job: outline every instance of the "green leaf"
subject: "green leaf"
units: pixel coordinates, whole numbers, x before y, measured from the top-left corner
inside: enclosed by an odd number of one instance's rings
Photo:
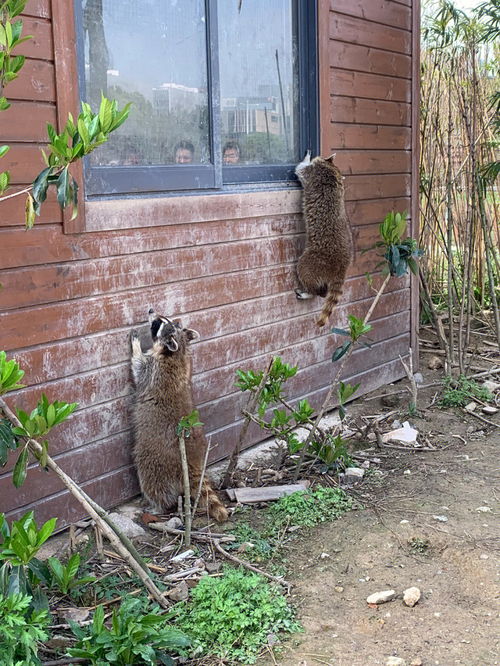
[[[59,176],[57,182],[57,199],[61,208],[64,208],[70,201],[69,185],[69,181],[68,166],[62,170]]]
[[[18,488],[22,486],[26,478],[27,472],[28,460],[29,456],[27,448],[24,448],[19,456],[14,468],[13,473],[13,483],[16,488]]]
[[[10,146],[6,145],[2,145],[1,147],[0,145],[0,158],[4,156],[10,149]]]
[[[0,194],[2,194],[6,190],[9,185],[10,179],[10,173],[7,171],[0,173]]]
[[[346,341],[342,346],[337,348],[334,352],[332,356],[332,362],[335,362],[339,360],[347,353],[351,346],[352,342],[350,341]]]
[[[350,336],[350,332],[345,329],[337,328],[333,328],[332,327],[331,332],[337,335],[346,336]]]
[[[0,96],[0,111],[8,110],[7,109],[11,106],[7,99],[6,98],[2,96],[1,98]]]

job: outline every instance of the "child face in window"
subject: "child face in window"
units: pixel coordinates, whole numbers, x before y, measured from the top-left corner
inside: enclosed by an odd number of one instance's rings
[[[175,158],[175,162],[179,164],[187,164],[192,163],[193,159],[193,153],[189,149],[185,148],[178,148],[176,152]]]

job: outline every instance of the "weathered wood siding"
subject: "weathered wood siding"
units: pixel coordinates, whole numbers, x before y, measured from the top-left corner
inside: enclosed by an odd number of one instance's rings
[[[319,334],[313,322],[321,302],[298,302],[293,294],[295,264],[304,242],[299,190],[91,202],[82,207],[81,233],[73,233],[51,198],[32,232],[22,229],[24,197],[1,204],[0,215],[0,347],[17,358],[26,371],[26,387],[10,400],[30,410],[43,390],[52,399],[79,402],[79,411],[50,437],[51,451],[61,466],[97,500],[108,507],[132,496],[138,489],[130,459],[128,331],[145,323],[148,307],[181,318],[201,333],[201,340],[193,345],[195,399],[213,444],[213,458],[218,460],[230,451],[239,430],[241,395],[234,389],[234,373],[237,368],[262,368],[276,354],[302,368],[289,387],[293,398],[307,397],[315,404],[324,396],[332,371],[331,354],[338,342],[326,332]],[[348,206],[360,251],[376,241],[377,225],[388,210],[411,208],[414,128],[412,124],[412,3],[383,0],[320,0],[321,116],[322,154],[334,152],[346,176]],[[36,37],[24,49],[29,57],[20,78],[6,89],[13,108],[0,116],[0,140],[11,144],[9,165],[16,188],[28,184],[42,163],[39,152],[46,121],[56,124],[69,102],[68,90],[75,89],[76,81],[59,80],[75,67],[70,61],[54,71],[54,47],[62,53],[60,20],[54,31],[50,16],[63,16],[64,0],[31,0],[26,8],[26,31]],[[402,376],[398,355],[407,353],[411,338],[412,307],[409,278],[392,281],[375,312],[373,349],[355,351],[345,376],[361,381],[364,392]],[[24,486],[16,491],[11,484],[12,460],[0,474],[0,509],[12,516],[34,507],[40,521],[57,514],[62,525],[83,515],[55,478],[33,467]],[[334,323],[344,325],[348,312],[362,317],[373,294],[363,274],[376,268],[377,256],[358,252]],[[248,444],[263,436],[253,429]]]

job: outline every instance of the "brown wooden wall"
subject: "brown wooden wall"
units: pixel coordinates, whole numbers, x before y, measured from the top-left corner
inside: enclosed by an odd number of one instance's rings
[[[30,410],[43,390],[49,398],[79,402],[79,411],[51,437],[51,451],[61,466],[97,500],[109,507],[138,493],[130,458],[128,336],[130,328],[144,323],[150,306],[166,314],[179,316],[202,335],[194,346],[194,396],[214,445],[214,459],[221,459],[232,447],[239,428],[241,396],[233,388],[236,368],[262,368],[273,354],[302,368],[291,384],[291,395],[317,402],[325,393],[332,370],[330,356],[338,341],[326,333],[319,334],[313,323],[321,302],[297,301],[293,293],[295,264],[304,242],[299,190],[199,196],[86,202],[76,228],[64,221],[53,199],[47,203],[33,231],[22,229],[24,197],[0,204],[0,346],[18,359],[26,371],[26,387],[11,400]],[[412,108],[412,78],[418,70],[415,29],[417,8],[408,0],[319,0],[320,93],[322,154],[337,152],[337,161],[346,174],[347,200],[359,250],[374,244],[380,219],[391,209],[411,210],[415,179],[415,104]],[[42,163],[39,153],[47,121],[56,124],[76,102],[74,49],[66,0],[30,0],[25,14],[26,32],[36,36],[23,50],[29,57],[19,79],[5,89],[13,108],[0,116],[0,141],[11,145],[9,166],[16,188],[29,183]],[[373,350],[356,350],[345,375],[361,382],[364,392],[402,376],[398,355],[408,353],[416,304],[409,278],[393,280],[375,312]],[[0,474],[0,510],[13,515],[34,507],[40,521],[56,514],[62,523],[80,518],[82,514],[54,477],[33,467],[23,488],[14,490],[10,476],[12,461]],[[347,312],[363,316],[373,295],[363,274],[376,268],[377,256],[358,253],[334,323],[345,324]],[[54,50],[65,55],[64,62],[54,69]],[[249,442],[256,442],[262,435],[253,429]]]

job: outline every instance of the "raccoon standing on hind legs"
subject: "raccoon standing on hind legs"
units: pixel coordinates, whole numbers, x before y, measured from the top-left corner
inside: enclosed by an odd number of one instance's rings
[[[156,511],[163,512],[177,506],[178,497],[183,494],[182,472],[177,427],[181,419],[193,412],[192,385],[191,381],[192,371],[189,343],[199,336],[196,331],[182,327],[180,321],[160,316],[150,309],[149,316],[153,346],[149,351],[143,353],[137,331],[131,332],[131,365],[135,388],[133,414],[134,436],[134,457],[142,494],[153,506]],[[186,445],[191,491],[194,498],[198,491],[207,444],[202,428],[195,428],[186,440]],[[227,511],[208,482],[204,479],[200,499],[200,508],[206,508],[210,516],[221,523],[228,518]]]
[[[311,161],[309,151],[305,158],[296,168],[296,173],[303,186],[303,211],[306,224],[306,249],[298,261],[297,272],[301,288],[296,290],[297,299],[311,298],[316,295],[326,298],[322,311],[316,323],[321,327],[327,323],[341,294],[347,271],[353,257],[353,243],[351,227],[345,210],[343,176],[338,168],[333,162],[334,155],[326,159],[317,156]]]

